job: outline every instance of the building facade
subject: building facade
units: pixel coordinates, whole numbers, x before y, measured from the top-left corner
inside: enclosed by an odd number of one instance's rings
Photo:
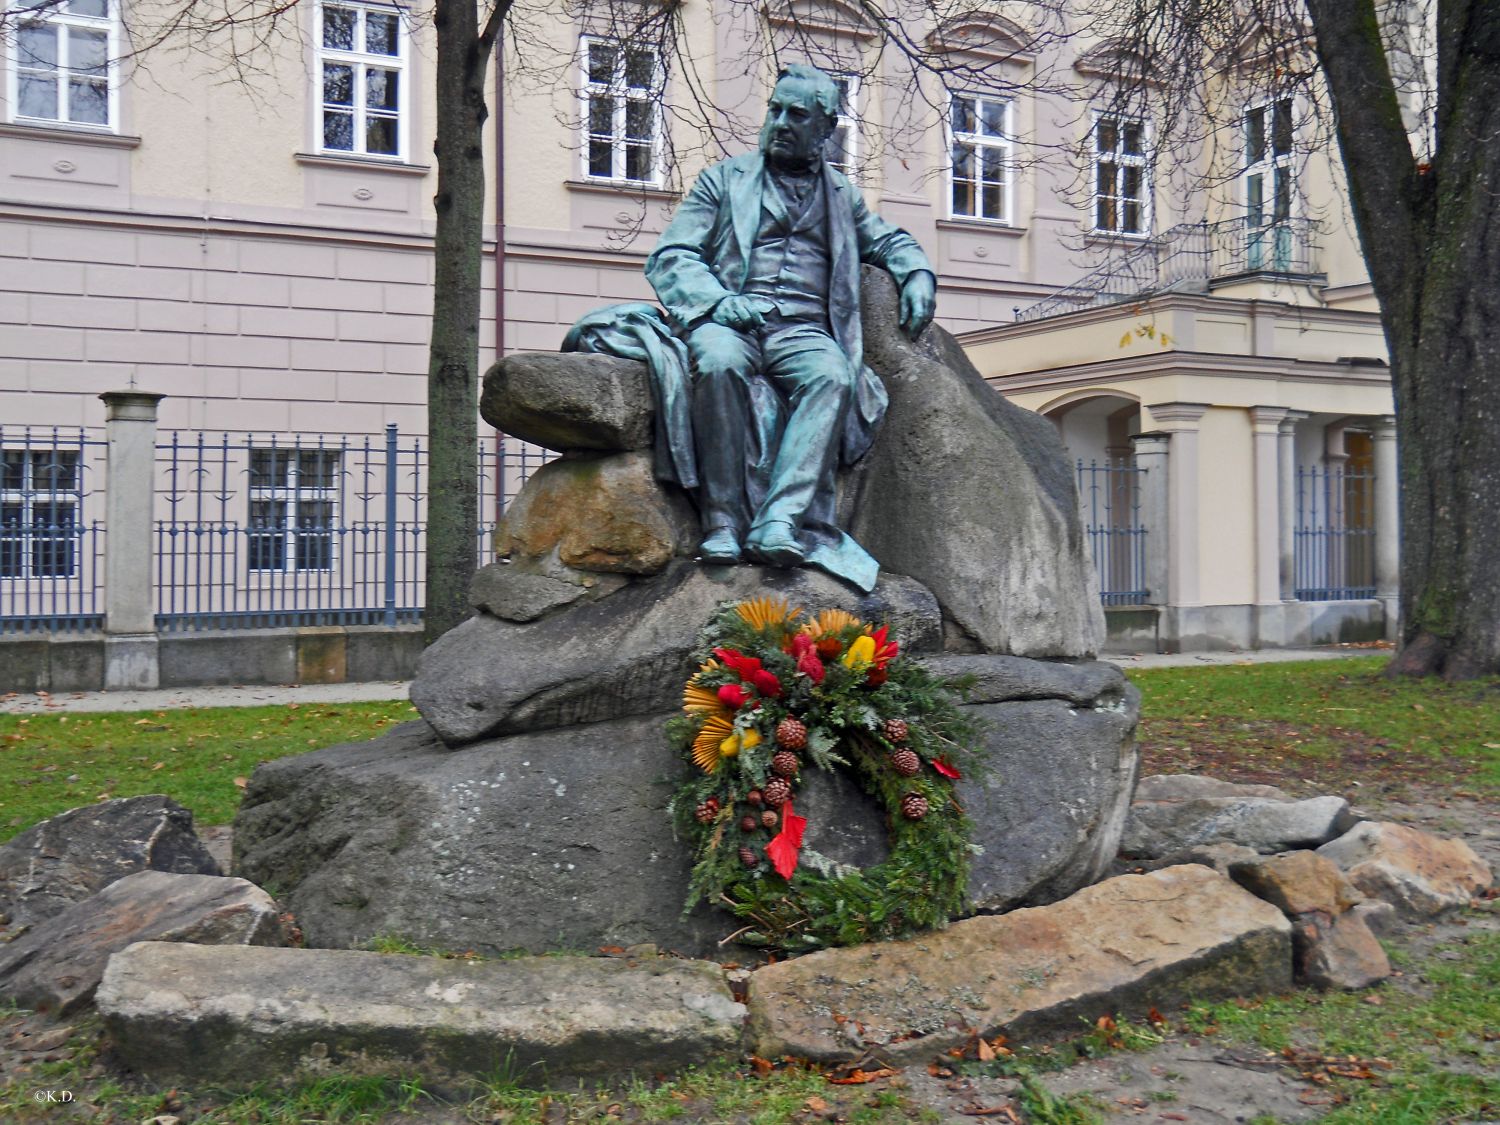
[[[102,542],[107,469],[104,391],[161,395],[154,445],[155,511],[148,511],[154,618],[161,628],[348,627],[409,619],[419,610],[426,349],[433,290],[433,31],[401,6],[360,0],[304,0],[250,48],[223,29],[159,36],[128,0],[65,0],[34,12],[13,4],[0,62],[0,436],[6,467],[0,574],[2,628],[91,629],[104,619]],[[944,66],[914,74],[853,5],[796,1],[782,6],[682,5],[676,44],[624,32],[608,13],[544,19],[504,51],[485,154],[496,220],[485,229],[482,363],[508,350],[554,350],[576,317],[611,302],[652,298],[640,267],[685,186],[708,159],[751,146],[777,64],[810,60],[837,76],[846,101],[830,155],[859,182],[873,208],[916,235],[939,270],[938,323],[964,336],[982,371],[1019,402],[1058,416],[1070,448],[1081,459],[1124,449],[1081,437],[1104,409],[1041,385],[1075,380],[1042,343],[1043,363],[1015,366],[1048,319],[1014,336],[988,335],[1086,273],[1164,245],[1163,234],[1241,206],[1263,212],[1258,288],[1236,299],[1326,313],[1360,340],[1323,348],[1340,356],[1377,357],[1368,289],[1349,231],[1335,221],[1324,234],[1317,278],[1291,299],[1279,285],[1297,243],[1285,241],[1291,204],[1277,107],[1262,107],[1263,145],[1246,167],[1244,202],[1179,197],[1160,182],[1146,122],[1088,108],[1111,63],[1110,44],[1051,39],[1041,48],[1008,4],[905,30]],[[487,525],[540,455],[497,436],[482,450]],[[1150,403],[1103,373],[1077,390],[1109,400],[1114,437],[1160,426]],[[1269,392],[1253,405],[1343,419],[1342,405],[1284,403]],[[1361,417],[1385,414],[1373,374]],[[1173,386],[1171,402],[1217,398]],[[1131,401],[1144,404],[1133,423],[1114,417]]]

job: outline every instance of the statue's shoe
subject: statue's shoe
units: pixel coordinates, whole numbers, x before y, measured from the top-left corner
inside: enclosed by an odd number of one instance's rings
[[[796,537],[795,530],[791,524],[777,521],[765,524],[753,529],[746,544],[747,551],[753,558],[776,567],[793,567],[802,563],[807,555]]]
[[[703,562],[714,564],[734,564],[741,560],[742,546],[734,529],[725,527],[715,529],[704,538],[699,548],[699,556]]]

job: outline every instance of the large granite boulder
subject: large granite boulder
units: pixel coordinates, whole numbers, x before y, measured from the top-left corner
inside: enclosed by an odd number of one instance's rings
[[[925,661],[938,674],[972,678],[967,695],[973,712],[985,722],[989,772],[981,779],[966,779],[958,784],[958,798],[976,826],[975,840],[984,850],[971,860],[969,894],[975,909],[996,910],[1055,901],[1102,877],[1118,851],[1138,770],[1138,750],[1134,739],[1140,694],[1114,665],[1092,662],[1073,664],[1050,663],[1005,656],[942,656]]]
[[[554,728],[667,710],[677,705],[699,632],[720,605],[761,595],[784,596],[794,605],[842,608],[871,620],[887,621],[909,651],[932,651],[940,645],[939,611],[929,592],[916,583],[898,576],[884,576],[870,595],[863,595],[836,579],[809,569],[783,570],[755,567],[705,567],[689,560],[675,560],[659,576],[638,580],[610,595],[526,622],[508,621],[483,613],[448,632],[424,652],[412,688],[412,701],[443,739],[453,746],[488,736]]]
[[[482,417],[502,432],[559,452],[579,450],[610,452],[646,449],[651,445],[653,430],[652,395],[646,366],[638,361],[586,353],[525,353],[509,356],[493,365],[484,377],[480,408]]]
[[[888,413],[849,498],[848,530],[887,569],[911,576],[931,589],[943,608],[950,648],[1044,658],[1089,656],[1097,652],[1104,638],[1104,621],[1093,564],[1080,519],[1073,469],[1054,426],[1041,416],[1011,404],[979,375],[951,335],[935,325],[915,345],[899,330],[897,290],[888,275],[867,266],[862,281],[865,360],[880,375],[891,397]]]
[[[713,954],[738,925],[730,914],[703,910],[681,917],[691,856],[685,843],[674,838],[664,807],[687,768],[666,741],[663,726],[669,711],[490,738],[449,749],[425,721],[408,724],[376,740],[263,763],[251,778],[235,829],[235,873],[276,887],[313,946],[350,946],[379,934],[397,934],[427,946],[484,951],[578,949],[649,942],[688,954]],[[1052,665],[1006,657],[935,658],[939,672],[973,672],[976,662],[1004,662],[1004,669],[979,677],[972,708],[989,723],[985,738],[993,773],[986,780],[960,782],[959,798],[976,826],[969,892],[976,910],[1056,900],[1098,877],[1115,851],[1135,774],[1135,696],[1116,669],[1099,664]],[[810,771],[797,810],[809,819],[807,845],[841,863],[867,867],[885,857],[884,819],[854,783]]]
[[[26,829],[0,848],[0,931],[12,940],[38,922],[50,918],[122,878],[147,869],[184,874],[221,875],[220,868],[194,832],[192,812],[166,796],[158,794],[115,799],[68,810]]]
[[[562,564],[578,571],[642,575],[658,574],[675,555],[692,555],[701,535],[696,514],[682,490],[661,485],[653,477],[651,455],[643,451],[599,456],[572,455],[547,463],[531,476],[506,513],[496,543],[501,555],[538,558],[554,553]]]

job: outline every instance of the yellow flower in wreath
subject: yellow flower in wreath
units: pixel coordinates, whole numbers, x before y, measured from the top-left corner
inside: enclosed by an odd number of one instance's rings
[[[867,670],[874,662],[876,647],[874,639],[868,634],[861,634],[850,645],[847,651],[841,659],[843,664],[852,671],[859,672]]]

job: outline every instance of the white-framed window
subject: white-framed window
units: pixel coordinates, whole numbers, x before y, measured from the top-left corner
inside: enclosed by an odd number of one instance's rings
[[[951,94],[950,111],[950,195],[952,216],[1010,222],[1012,185],[1012,143],[1009,125],[1010,102],[989,95]]]
[[[254,448],[250,450],[248,568],[253,571],[305,572],[332,570],[334,560],[334,538],[341,455],[336,449]]]
[[[852,180],[856,178],[859,155],[858,99],[860,83],[858,75],[851,74],[830,73],[831,78],[839,92],[839,107],[835,126],[825,146],[825,158],[830,164]]]
[[[117,57],[118,13],[115,0],[22,0],[10,6],[14,14],[13,40],[8,55],[8,99],[14,121],[21,123],[51,123],[114,130],[118,123],[117,96],[113,60]]]
[[[1294,144],[1293,103],[1291,99],[1280,99],[1248,107],[1243,116],[1244,157],[1243,182],[1246,247],[1245,267],[1252,270],[1268,269],[1282,271],[1289,269],[1296,252],[1289,222],[1293,209],[1294,175]]]
[[[73,577],[77,563],[76,540],[82,498],[79,452],[75,450],[22,448],[0,450],[0,578],[46,578]]]
[[[651,47],[586,36],[580,42],[583,77],[583,120],[586,134],[583,155],[583,171],[585,178],[653,184],[660,182],[662,157],[660,100],[664,81],[657,53]]]
[[[1093,229],[1098,232],[1126,235],[1143,235],[1149,233],[1151,224],[1151,209],[1146,127],[1142,120],[1110,114],[1101,114],[1094,120],[1093,135],[1094,194]]]
[[[345,2],[317,3],[315,37],[317,52],[315,103],[319,105],[317,125],[320,151],[405,160],[408,152],[409,97],[407,80],[408,36],[402,12],[395,7]]]

